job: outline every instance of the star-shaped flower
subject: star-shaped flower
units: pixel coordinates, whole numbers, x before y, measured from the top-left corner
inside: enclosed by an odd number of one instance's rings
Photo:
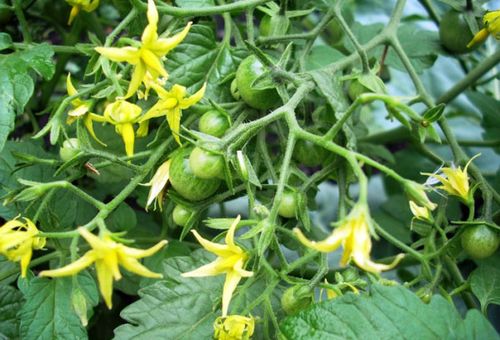
[[[234,243],[234,236],[236,227],[240,220],[239,214],[230,227],[225,238],[226,244],[221,244],[210,242],[199,235],[196,230],[192,231],[194,235],[202,246],[210,252],[218,256],[216,260],[193,271],[181,274],[184,277],[198,277],[213,276],[226,273],[226,277],[223,290],[222,303],[222,317],[227,316],[229,304],[233,293],[242,277],[251,277],[254,273],[243,269],[249,257],[244,250]]]
[[[441,186],[436,187],[445,191],[449,194],[456,196],[463,200],[466,204],[472,200],[469,181],[467,170],[472,161],[481,154],[477,154],[468,161],[463,170],[459,167],[452,166],[450,167],[443,167],[440,169],[441,174],[435,173],[423,173],[421,174],[429,176],[428,184],[434,184],[440,182]]]
[[[34,223],[29,219],[26,218],[24,223],[16,219],[9,221],[0,227],[0,253],[2,254],[11,261],[20,262],[21,270],[21,277],[26,277],[27,270],[32,256],[33,249],[42,249],[46,243],[46,239],[43,237],[38,237],[39,232]]]
[[[366,271],[376,273],[391,269],[398,264],[404,255],[398,255],[392,264],[386,265],[373,262],[370,258],[370,254],[372,245],[371,241],[370,232],[372,228],[368,208],[366,204],[358,203],[341,223],[339,227],[335,228],[330,236],[324,240],[317,242],[308,240],[299,229],[295,228],[294,231],[301,243],[308,247],[321,252],[332,252],[342,245],[344,250],[340,263],[341,266],[345,266],[352,260],[357,266]]]
[[[174,136],[174,139],[180,144],[180,138],[179,138],[181,118],[183,109],[186,109],[200,101],[203,97],[206,88],[206,84],[202,85],[204,86],[194,94],[186,98],[187,91],[185,87],[180,85],[175,84],[169,92],[161,86],[154,84],[152,86],[159,96],[158,102],[150,108],[146,114],[140,119],[140,123],[150,119],[166,115],[167,121]]]
[[[166,79],[168,74],[163,65],[162,58],[170,51],[180,44],[184,39],[188,33],[191,26],[191,22],[179,33],[169,38],[159,38],[157,33],[158,13],[155,4],[153,0],[148,0],[148,8],[147,12],[148,24],[144,30],[140,42],[137,47],[132,46],[128,46],[120,48],[108,47],[98,47],[94,49],[103,56],[115,62],[126,62],[134,66],[134,69],[127,93],[124,98],[131,97],[139,88],[143,81],[148,89],[151,79],[156,81],[160,76]]]
[[[139,120],[142,110],[139,106],[123,100],[116,100],[116,101],[107,105],[104,114],[105,121],[114,125],[117,133],[121,135],[124,143],[127,156],[132,156],[134,153],[134,146],[136,133],[134,129],[134,124],[139,122]],[[144,122],[139,125],[137,132],[137,136],[140,137],[146,136],[148,132],[148,122]]]
[[[102,123],[106,121],[104,117],[91,112],[90,113],[91,102],[87,100],[83,100],[79,98],[74,98],[71,102],[72,109],[68,112],[67,124],[71,124],[78,119],[83,119],[83,122],[89,133],[97,142],[104,146],[106,146],[103,142],[99,140],[94,131],[93,124],[94,121]],[[71,75],[69,72],[66,80],[67,92],[69,96],[74,96],[78,94],[78,93],[71,80]]]
[[[152,247],[144,250],[135,248],[128,247],[113,240],[111,234],[106,233],[98,237],[94,235],[85,228],[79,227],[78,231],[83,238],[88,242],[92,249],[88,251],[80,258],[74,262],[58,269],[41,271],[39,275],[43,277],[61,277],[74,275],[93,264],[95,264],[100,291],[108,308],[112,309],[112,302],[113,280],[118,280],[122,278],[119,268],[120,265],[130,272],[149,278],[162,278],[162,274],[156,273],[151,271],[141,264],[138,259],[150,256],[160,250],[168,241],[162,240]]]

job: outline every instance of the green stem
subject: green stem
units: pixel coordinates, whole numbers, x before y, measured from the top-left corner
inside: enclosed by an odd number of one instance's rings
[[[171,15],[175,17],[188,17],[203,16],[216,15],[224,13],[229,13],[240,12],[250,8],[252,8],[270,1],[271,0],[244,0],[217,6],[206,6],[198,8],[182,8],[164,4],[156,6],[159,13]],[[131,0],[135,7],[145,10],[147,8],[147,4],[139,0]]]

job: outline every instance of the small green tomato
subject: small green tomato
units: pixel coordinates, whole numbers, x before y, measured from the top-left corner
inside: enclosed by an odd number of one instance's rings
[[[80,144],[77,138],[71,138],[64,141],[62,146],[59,151],[60,158],[65,162],[66,162],[75,157],[80,151]]]

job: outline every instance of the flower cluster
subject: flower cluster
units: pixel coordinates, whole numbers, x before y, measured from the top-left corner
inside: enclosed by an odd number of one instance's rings
[[[352,210],[346,218],[340,222],[338,227],[333,230],[332,234],[323,241],[317,242],[308,240],[299,229],[293,229],[301,243],[308,247],[321,252],[331,252],[343,245],[344,251],[340,262],[341,266],[345,266],[352,260],[358,266],[366,271],[376,273],[394,268],[404,256],[399,254],[393,262],[387,265],[373,262],[370,258],[370,254],[372,245],[370,234],[373,228],[367,205],[359,202]]]
[[[0,227],[0,253],[12,262],[20,262],[21,272],[21,277],[26,277],[27,270],[31,259],[33,250],[36,249],[42,249],[45,245],[47,239],[38,236],[39,232],[34,223],[29,219],[25,218],[24,223],[17,219],[9,221]]]
[[[157,31],[159,17],[154,1],[148,0],[148,7],[147,14],[148,24],[144,30],[140,42],[134,42],[133,46],[117,47],[96,47],[95,50],[104,57],[115,62],[125,62],[133,66],[132,73],[127,92],[124,96],[116,98],[106,106],[103,116],[90,112],[91,102],[78,99],[78,93],[71,82],[70,76],[68,74],[67,89],[69,95],[77,97],[71,102],[73,109],[68,112],[68,125],[79,118],[83,119],[84,124],[92,137],[101,144],[106,145],[96,137],[93,127],[93,122],[108,123],[114,126],[117,133],[122,137],[125,147],[126,154],[130,157],[134,154],[135,137],[145,137],[148,133],[149,120],[156,117],[165,116],[176,141],[180,144],[180,126],[182,110],[186,109],[200,101],[205,93],[205,85],[190,97],[187,93],[187,89],[183,86],[175,84],[168,90],[164,88],[165,83],[168,78],[168,73],[163,64],[163,58],[184,40],[190,29],[192,23],[188,23],[182,31],[168,38],[160,38]],[[152,88],[160,98],[144,115],[141,107],[126,100],[137,94],[139,99],[147,99]],[[144,85],[144,90],[139,89]],[[136,130],[134,125],[138,125]]]
[[[144,250],[128,247],[113,240],[112,235],[107,233],[98,237],[94,235],[85,228],[81,227],[77,230],[92,248],[77,260],[61,268],[50,270],[43,270],[39,275],[43,277],[56,277],[71,276],[76,274],[94,263],[95,265],[100,291],[108,308],[112,309],[112,302],[113,280],[117,280],[121,279],[121,274],[119,269],[119,265],[123,267],[130,272],[149,278],[162,278],[161,274],[152,272],[141,264],[138,259],[150,256],[160,250],[167,242],[166,240],[161,241],[152,247]]]

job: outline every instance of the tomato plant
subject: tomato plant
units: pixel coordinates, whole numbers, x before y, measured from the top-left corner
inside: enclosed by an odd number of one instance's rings
[[[237,1],[189,0],[76,0],[54,1],[0,0],[0,219],[0,338],[12,339],[93,338],[134,339],[321,339],[454,338],[499,339],[497,306],[500,300],[500,225],[499,61],[500,11],[492,1],[242,0]]]

